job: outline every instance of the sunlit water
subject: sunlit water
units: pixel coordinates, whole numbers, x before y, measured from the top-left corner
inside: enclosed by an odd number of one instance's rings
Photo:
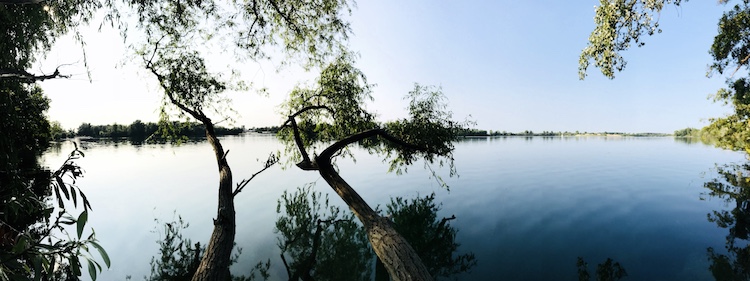
[[[457,215],[451,224],[459,229],[460,252],[475,252],[479,264],[470,272],[459,277],[465,280],[577,280],[576,257],[582,257],[590,264],[589,271],[609,257],[621,263],[628,272],[628,280],[712,280],[706,253],[708,246],[723,251],[727,231],[708,221],[706,213],[731,208],[718,200],[702,199],[703,183],[714,177],[714,163],[743,162],[743,154],[721,150],[701,144],[689,144],[669,138],[574,137],[570,138],[479,138],[456,143],[455,160],[460,177],[448,178],[447,172],[442,173],[451,191],[441,187],[419,163],[403,175],[387,174],[387,165],[378,158],[355,150],[356,163],[344,159],[338,162],[341,174],[372,206],[388,204],[390,196],[414,197],[435,192],[437,201],[443,202],[442,216]],[[149,274],[151,257],[157,253],[157,220],[171,221],[175,212],[191,225],[183,234],[195,241],[208,241],[216,211],[218,174],[212,150],[206,142],[189,143],[178,146],[164,145],[133,146],[126,143],[84,143],[85,158],[78,162],[87,172],[76,184],[84,190],[94,207],[88,222],[111,257],[113,266],[100,275],[101,280],[123,280],[129,275],[136,281]],[[282,192],[315,181],[317,190],[330,194],[330,189],[316,173],[276,166],[256,177],[236,199],[237,219],[237,245],[244,249],[233,273],[244,274],[258,261],[271,259],[273,280],[286,280],[273,230],[276,217],[276,203]],[[281,144],[271,136],[248,135],[222,139],[236,182],[258,171],[269,153],[282,149]],[[46,164],[57,167],[74,147],[68,142],[44,155]],[[342,201],[331,193],[331,203],[341,205]]]

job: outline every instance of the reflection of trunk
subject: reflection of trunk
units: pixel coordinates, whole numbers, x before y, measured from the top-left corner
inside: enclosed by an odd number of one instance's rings
[[[389,220],[378,215],[334,169],[329,158],[324,153],[315,159],[320,173],[326,181],[346,203],[363,224],[367,232],[369,240],[375,252],[386,268],[393,281],[408,280],[433,280],[428,271],[410,244],[394,229]]]
[[[209,142],[213,147],[217,161],[219,172],[219,177],[218,210],[216,219],[214,221],[214,229],[204,255],[196,272],[192,279],[193,281],[202,280],[230,280],[230,274],[229,270],[231,253],[233,247],[236,227],[235,220],[235,214],[232,190],[232,175],[231,170],[226,160],[223,148],[216,136],[213,125],[209,119],[206,118],[201,120],[206,127],[206,135]]]

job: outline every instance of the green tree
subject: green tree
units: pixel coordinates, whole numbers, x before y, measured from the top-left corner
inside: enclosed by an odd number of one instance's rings
[[[286,151],[292,155],[292,160],[300,160],[296,165],[301,169],[317,171],[352,210],[367,232],[371,246],[385,266],[393,280],[432,280],[430,273],[409,243],[395,230],[390,222],[373,210],[339,174],[334,167],[335,159],[341,156],[350,156],[349,146],[359,145],[371,153],[382,155],[390,162],[390,171],[405,172],[408,165],[423,159],[427,165],[434,163],[449,165],[451,176],[455,171],[452,160],[453,143],[464,125],[451,120],[452,115],[446,108],[441,91],[435,88],[417,85],[408,95],[410,118],[388,123],[379,123],[374,120],[374,115],[365,110],[364,102],[371,99],[369,85],[363,73],[352,66],[351,56],[343,55],[323,69],[313,88],[294,88],[283,108],[288,114],[288,118],[279,134],[283,142],[287,144]],[[321,144],[329,144],[320,151],[316,151]]]
[[[210,71],[204,58],[206,50],[200,47],[213,43],[228,47],[223,38],[229,38],[240,60],[250,59],[255,60],[267,58],[268,47],[280,47],[288,56],[304,60],[309,67],[324,61],[343,46],[340,41],[347,39],[350,28],[341,15],[349,11],[348,2],[337,0],[291,1],[268,0],[239,2],[233,1],[209,1],[133,1],[126,3],[129,7],[138,11],[138,28],[144,32],[145,41],[138,51],[142,57],[144,65],[158,81],[163,91],[165,103],[162,118],[162,124],[169,124],[166,120],[175,109],[183,116],[195,119],[205,126],[205,134],[214,151],[220,177],[218,189],[218,203],[214,229],[193,280],[225,280],[229,278],[230,255],[233,247],[236,226],[234,198],[248,182],[242,181],[233,187],[232,172],[226,158],[226,152],[217,136],[212,118],[228,118],[229,102],[223,94],[227,89],[244,89],[242,83],[230,83],[221,76]],[[264,169],[276,162],[273,155],[266,164]]]
[[[700,137],[700,130],[695,128],[684,128],[686,129],[677,130],[674,132],[674,136],[677,137]]]
[[[48,50],[56,38],[86,23],[91,19],[98,2],[84,0],[72,2],[22,1],[0,1],[0,47],[3,51],[0,55],[0,115],[3,120],[0,129],[3,135],[0,139],[0,239],[0,280],[35,280],[67,277],[74,279],[81,275],[83,257],[88,264],[89,273],[94,280],[102,267],[91,256],[83,253],[96,248],[101,254],[105,264],[109,267],[109,259],[97,242],[93,232],[88,237],[82,236],[91,206],[83,193],[75,186],[63,180],[63,176],[79,177],[82,173],[73,161],[83,154],[76,149],[58,170],[52,172],[40,166],[38,158],[48,146],[51,136],[51,125],[44,115],[49,102],[35,82],[64,76],[57,68],[49,74],[40,73],[32,74],[28,70],[37,57]],[[81,201],[84,210],[77,218],[72,216],[66,208],[64,200],[76,206]],[[67,233],[63,225],[77,225],[77,236],[66,238]],[[57,204],[49,204],[53,199]]]
[[[718,21],[718,32],[709,51],[713,58],[709,74],[729,75],[726,82],[727,87],[718,90],[713,100],[734,107],[734,113],[726,117],[710,119],[711,123],[703,129],[703,137],[711,138],[717,146],[728,149],[750,151],[750,88],[749,73],[750,43],[747,39],[750,29],[750,3],[745,0],[738,3],[728,9]],[[601,0],[595,11],[595,28],[590,35],[588,45],[582,52],[579,63],[579,75],[582,80],[591,61],[609,78],[614,78],[615,70],[622,71],[626,65],[626,60],[619,54],[633,45],[643,46],[643,36],[661,32],[658,20],[658,14],[667,5],[680,5],[684,2],[680,0]],[[728,4],[729,0],[719,0],[720,4]]]

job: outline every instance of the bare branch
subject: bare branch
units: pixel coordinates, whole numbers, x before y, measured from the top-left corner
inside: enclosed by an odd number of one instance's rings
[[[49,79],[60,78],[70,78],[70,75],[64,75],[60,74],[58,66],[52,74],[47,75],[41,74],[43,75],[35,75],[28,72],[24,70],[8,69],[0,69],[0,79],[5,79],[12,78],[21,79],[25,83],[32,83]]]
[[[733,77],[741,68],[741,67],[747,63],[748,59],[750,59],[750,54],[749,54],[743,58],[737,66],[736,68],[730,77]]]
[[[298,111],[293,114],[289,116],[289,118],[282,126],[282,127],[287,126],[291,123],[292,119],[295,118],[305,112],[312,110],[320,109],[324,109],[328,111],[332,114],[335,114],[335,111],[329,107],[324,105],[314,105],[312,106],[308,106],[304,107]]]
[[[257,172],[253,174],[248,178],[243,180],[238,183],[236,188],[235,189],[232,194],[233,197],[240,193],[249,182],[258,175],[274,165],[279,162],[279,157],[275,154],[271,153],[265,163],[263,168]]]
[[[0,0],[0,4],[22,5],[37,4],[44,2],[46,1],[44,0]]]

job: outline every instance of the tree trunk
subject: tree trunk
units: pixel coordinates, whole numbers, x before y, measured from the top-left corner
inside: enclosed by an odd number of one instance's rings
[[[226,281],[231,279],[229,268],[231,256],[231,252],[233,248],[236,229],[235,211],[234,206],[232,190],[232,175],[231,170],[226,160],[224,151],[214,131],[213,124],[206,118],[203,122],[206,127],[206,135],[209,142],[213,147],[217,161],[220,177],[219,181],[218,204],[217,216],[214,220],[214,229],[204,255],[196,272],[192,279],[194,281]]]
[[[378,215],[334,169],[328,157],[317,157],[316,162],[322,177],[346,203],[363,224],[367,232],[369,241],[376,254],[383,263],[393,281],[418,280],[434,280],[419,257],[409,243],[394,229],[389,220]]]

